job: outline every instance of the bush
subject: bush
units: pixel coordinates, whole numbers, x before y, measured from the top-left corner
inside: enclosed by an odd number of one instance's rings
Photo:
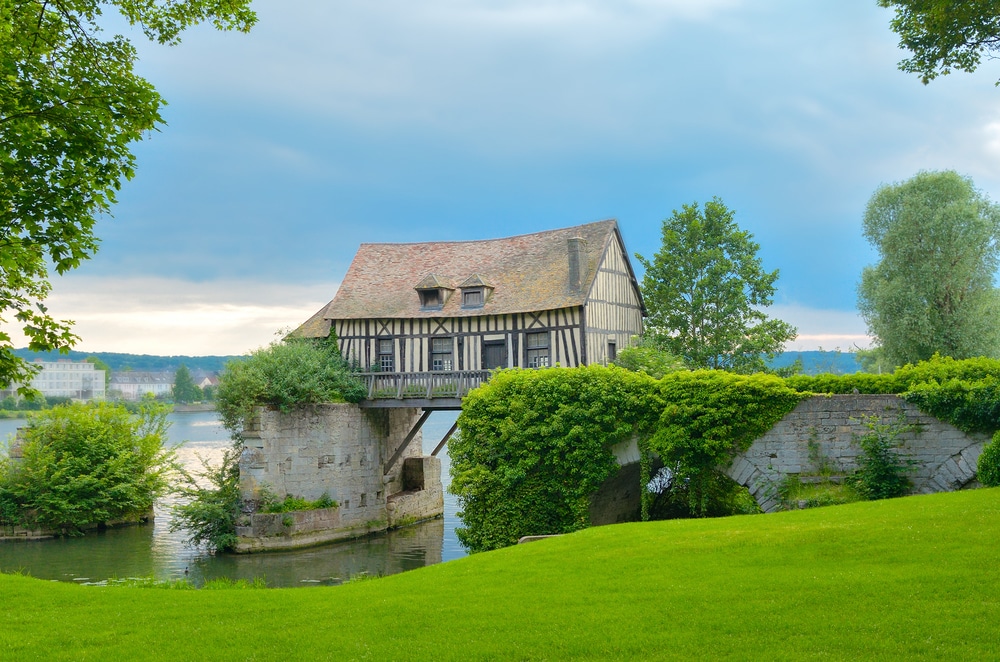
[[[485,385],[468,394],[458,421],[460,433],[449,442],[452,482],[450,491],[458,496],[463,526],[456,531],[460,541],[473,552],[511,545],[524,535],[565,533],[589,526],[589,496],[619,468],[610,448],[656,420],[656,381],[648,376],[615,367],[592,366],[569,369],[501,370]]]
[[[152,404],[133,417],[124,407],[103,403],[96,405],[75,404],[59,406],[32,416],[22,432],[21,461],[6,459],[0,467],[0,517],[8,523],[61,530],[74,534],[89,525],[130,518],[149,512],[156,498],[167,491],[169,474],[175,467],[173,453],[163,448],[168,425],[164,408]]]
[[[697,516],[706,516],[716,510],[712,495],[719,493],[713,473],[720,467],[728,466],[735,454],[746,449],[797,405],[807,395],[788,388],[780,377],[765,374],[741,375],[720,371],[700,370],[673,373],[663,378],[659,386],[659,400],[662,404],[655,431],[646,444],[646,450],[657,454],[665,465],[674,467],[675,480],[685,483],[691,513]]]
[[[298,405],[334,402],[357,402],[367,395],[363,382],[355,376],[336,348],[336,340],[332,337],[322,341],[290,337],[253,352],[248,359],[226,363],[216,394],[216,407],[226,428],[239,436],[259,405],[272,405],[285,412]]]
[[[906,400],[918,406],[921,410],[938,418],[949,422],[965,432],[995,432],[1000,421],[1000,378],[991,376],[973,381],[964,381],[954,378],[941,382],[933,381],[916,384],[903,396]]]
[[[286,494],[282,500],[265,487],[261,489],[260,504],[258,511],[264,513],[285,513],[339,507],[338,501],[333,500],[326,491],[316,501],[310,501],[304,498]]]
[[[901,445],[897,438],[905,432],[912,430],[913,426],[904,424],[905,416],[901,411],[897,421],[885,422],[875,415],[862,419],[863,424],[870,432],[855,438],[863,453],[858,459],[859,469],[852,477],[851,484],[865,499],[874,500],[899,497],[908,493],[912,484],[906,474],[912,467],[912,462],[900,455],[897,450]]]
[[[993,437],[991,442],[986,444],[978,460],[977,467],[978,478],[982,484],[988,487],[1000,487],[1000,432],[997,432]]]
[[[195,545],[204,545],[211,551],[232,551],[237,543],[236,524],[241,515],[241,498],[239,486],[239,448],[235,446],[225,451],[221,464],[215,468],[202,458],[202,470],[193,475],[186,471],[181,471],[181,483],[177,489],[182,501],[173,508],[170,531],[183,530],[187,532],[189,542]]]
[[[658,379],[669,373],[685,369],[683,360],[671,354],[665,350],[657,346],[655,340],[650,337],[645,337],[637,345],[623,349],[618,355],[613,364],[631,371],[644,373]]]

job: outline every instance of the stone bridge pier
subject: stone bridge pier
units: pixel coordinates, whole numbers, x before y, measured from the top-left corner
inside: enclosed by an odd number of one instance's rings
[[[287,413],[268,408],[261,409],[254,425],[244,432],[244,447],[240,460],[240,489],[246,511],[236,531],[240,541],[236,550],[244,552],[293,548],[363,535],[439,516],[444,512],[440,459],[422,455],[420,426],[427,417],[416,407],[366,409],[347,403],[303,406]],[[314,501],[326,495],[338,503],[336,507],[292,513],[265,514],[253,511],[266,491],[282,499],[286,494]]]

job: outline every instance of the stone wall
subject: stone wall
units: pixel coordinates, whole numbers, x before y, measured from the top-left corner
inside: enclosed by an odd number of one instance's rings
[[[914,430],[901,435],[902,448],[898,451],[914,462],[913,471],[908,475],[914,484],[913,493],[926,493],[962,489],[973,481],[978,457],[989,438],[985,435],[969,435],[949,424],[920,412],[916,407],[893,395],[835,395],[814,397],[802,402],[744,453],[736,457],[726,472],[737,482],[747,486],[766,512],[776,510],[780,506],[776,488],[787,475],[795,475],[805,479],[822,474],[838,477],[850,474],[858,468],[857,460],[860,450],[854,438],[867,433],[862,419],[875,415],[883,422],[895,422],[902,411],[904,425],[913,426]]]
[[[440,515],[444,511],[438,458],[423,457],[419,432],[386,474],[385,466],[419,418],[420,409],[362,409],[351,403],[306,406],[286,414],[274,409],[261,409],[254,425],[244,432],[244,450],[240,460],[241,494],[246,504],[254,505],[265,488],[280,498],[287,494],[313,501],[325,494],[339,503],[334,512],[308,511],[289,517],[248,513],[246,525],[238,527],[239,551],[286,548],[357,536],[384,529],[402,521],[414,521]],[[393,499],[394,494],[420,491],[419,495]],[[419,487],[415,487],[414,472],[420,475]]]

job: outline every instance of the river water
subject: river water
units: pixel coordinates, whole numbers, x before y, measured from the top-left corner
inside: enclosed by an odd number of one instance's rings
[[[101,583],[111,578],[150,577],[160,580],[186,578],[196,585],[215,578],[248,579],[263,578],[271,588],[338,584],[355,575],[392,574],[467,555],[455,536],[456,498],[445,492],[445,518],[366,538],[298,550],[248,555],[214,555],[186,543],[184,531],[169,532],[171,498],[157,504],[153,523],[88,534],[81,537],[36,541],[0,542],[0,572],[22,572],[38,578],[83,583]],[[216,464],[230,441],[214,412],[171,413],[168,444],[176,448],[179,459],[190,469],[198,469],[200,456]],[[434,412],[424,425],[424,453],[429,453],[455,420],[455,412]],[[6,440],[24,421],[0,419],[0,440]],[[443,480],[447,489],[449,464],[446,453],[441,453]]]

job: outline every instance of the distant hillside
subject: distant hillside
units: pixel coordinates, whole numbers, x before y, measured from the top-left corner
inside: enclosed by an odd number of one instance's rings
[[[141,355],[106,352],[86,352],[72,351],[66,355],[55,352],[46,352],[34,353],[26,349],[17,349],[13,351],[17,356],[31,360],[38,358],[50,361],[61,359],[82,360],[90,356],[95,356],[103,361],[115,372],[128,368],[138,371],[174,371],[182,364],[192,370],[201,370],[209,372],[220,372],[227,361],[244,358],[240,356],[171,356]],[[800,351],[782,353],[771,363],[771,367],[778,368],[790,366],[797,358],[802,360],[804,374],[818,374],[826,372],[836,374],[847,374],[862,371],[854,353],[839,353],[832,351]]]
[[[129,368],[136,371],[174,371],[182,364],[191,370],[200,370],[208,372],[220,372],[227,361],[244,358],[240,356],[172,356],[142,355],[108,352],[89,352],[71,351],[67,354],[61,354],[55,351],[34,353],[26,349],[14,349],[15,354],[30,361],[38,358],[48,361],[55,361],[61,359],[68,359],[79,361],[91,356],[97,357],[109,366],[113,372]]]
[[[784,352],[771,363],[771,367],[778,368],[790,366],[798,359],[802,361],[803,367],[802,374],[812,375],[824,373],[841,374],[851,374],[862,370],[861,364],[857,361],[856,354],[852,353],[829,351],[800,351],[798,352]]]

